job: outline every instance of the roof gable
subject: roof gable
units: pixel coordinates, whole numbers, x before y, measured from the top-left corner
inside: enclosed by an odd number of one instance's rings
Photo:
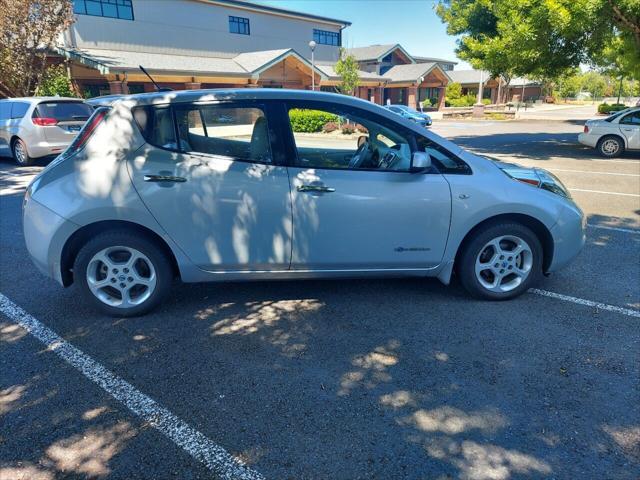
[[[436,70],[448,80],[451,80],[449,76],[437,63],[433,62],[421,63],[401,65],[397,65],[388,70],[383,76],[387,77],[391,79],[390,83],[411,82],[419,82],[421,77],[424,77],[434,70]]]
[[[387,44],[383,45],[373,45],[348,49],[348,53],[353,56],[358,61],[381,61],[386,56],[394,51],[399,50],[402,54],[408,58],[411,63],[415,63],[414,58],[399,44]]]

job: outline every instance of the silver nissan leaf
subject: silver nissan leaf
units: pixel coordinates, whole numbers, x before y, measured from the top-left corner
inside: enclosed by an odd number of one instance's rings
[[[434,133],[375,104],[348,96],[296,90],[243,89],[164,92],[126,96],[98,107],[70,147],[36,177],[26,191],[23,216],[26,247],[39,269],[65,287],[75,284],[82,294],[109,315],[125,316],[143,315],[161,302],[177,278],[184,282],[400,276],[433,277],[448,285],[454,272],[465,289],[475,297],[494,300],[512,299],[539,281],[542,275],[564,267],[575,258],[585,242],[585,217],[560,181],[547,171],[502,164],[470,153]]]

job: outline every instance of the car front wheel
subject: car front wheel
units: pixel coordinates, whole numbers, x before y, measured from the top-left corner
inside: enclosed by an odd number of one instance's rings
[[[105,313],[109,315],[122,317],[139,316],[147,313],[158,305],[168,293],[173,278],[171,264],[165,253],[153,242],[142,236],[122,231],[111,231],[100,234],[81,247],[74,264],[74,278],[84,296]]]
[[[539,279],[542,271],[543,250],[537,236],[528,228],[520,224],[505,223],[486,227],[477,232],[474,236],[464,247],[458,260],[458,266],[457,270],[463,287],[476,298],[495,300],[504,300],[513,298],[523,293]]]

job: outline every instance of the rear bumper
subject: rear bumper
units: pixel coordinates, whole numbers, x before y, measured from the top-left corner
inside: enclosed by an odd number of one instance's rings
[[[583,133],[578,134],[578,141],[582,144],[591,147],[595,148],[599,139],[597,136]]]
[[[29,156],[33,158],[37,158],[52,155],[57,155],[63,152],[71,144],[72,139],[67,142],[56,142],[40,141],[36,143],[31,143],[25,142],[27,145],[27,149]]]
[[[55,213],[40,203],[26,196],[23,206],[23,229],[26,246],[32,261],[43,274],[55,280],[62,285],[61,263],[62,249],[67,238],[76,230],[78,226]]]

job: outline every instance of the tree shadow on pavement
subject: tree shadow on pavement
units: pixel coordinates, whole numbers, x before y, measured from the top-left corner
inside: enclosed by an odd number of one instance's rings
[[[456,135],[448,136],[448,139],[464,148],[468,148],[481,155],[486,154],[508,155],[514,158],[523,158],[537,160],[548,160],[559,157],[586,160],[607,160],[597,156],[597,152],[592,148],[582,145],[578,142],[576,133],[558,133],[541,132],[537,133],[501,133],[481,136],[463,135]],[[624,157],[629,158],[640,158],[637,152],[625,152]]]

